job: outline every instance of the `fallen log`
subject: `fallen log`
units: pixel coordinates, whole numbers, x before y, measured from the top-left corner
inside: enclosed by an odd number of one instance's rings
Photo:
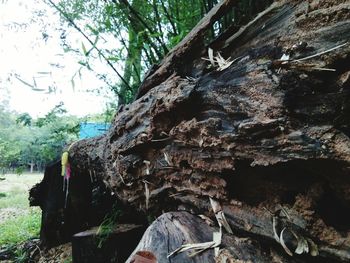
[[[78,141],[69,152],[73,175],[70,204],[79,197],[78,190],[92,184],[93,179],[105,186],[115,202],[134,212],[138,211],[140,218],[155,218],[168,211],[183,210],[215,219],[208,197],[219,201],[235,236],[248,238],[267,250],[276,251],[268,255],[270,262],[348,262],[350,258],[350,217],[347,212],[350,207],[350,164],[350,89],[349,85],[350,67],[350,14],[348,1],[279,1],[236,34],[219,38],[210,45],[221,48],[210,52],[205,46],[191,57],[191,63],[185,65],[179,70],[165,70],[167,74],[150,74],[141,88],[139,99],[119,110],[108,134],[100,138]],[[167,69],[174,56],[172,51],[159,67]],[[187,53],[181,53],[176,59],[180,63],[175,69],[181,67]],[[265,262],[265,255],[251,257],[251,262]],[[191,226],[196,220],[185,217],[181,224]],[[132,212],[124,220],[133,220]],[[71,227],[71,233],[83,226]],[[202,55],[207,53],[208,57],[203,60]],[[192,45],[189,36],[188,49]],[[71,206],[73,212],[79,207]],[[87,184],[78,184],[85,179]],[[233,242],[226,247],[235,247]]]

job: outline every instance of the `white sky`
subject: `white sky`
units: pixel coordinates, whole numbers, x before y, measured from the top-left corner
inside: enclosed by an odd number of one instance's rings
[[[60,24],[58,14],[54,13],[52,8],[48,6],[41,0],[0,0],[0,102],[7,101],[10,108],[19,112],[27,112],[34,117],[41,116],[45,114],[56,105],[62,101],[70,114],[82,116],[92,113],[98,113],[103,111],[107,102],[116,100],[113,94],[105,88],[105,84],[96,77],[94,73],[85,69],[81,71],[81,78],[76,74],[74,88],[71,80],[74,75],[81,67],[78,63],[79,57],[70,52],[64,53],[60,40],[60,33],[57,29]],[[67,30],[70,43],[80,50],[83,38],[71,28]],[[35,91],[30,87],[22,83],[18,78],[32,85],[36,82],[36,87],[41,91]],[[96,66],[100,72],[109,72],[103,66],[103,62]],[[34,14],[39,10],[45,11],[41,17]],[[43,38],[42,31],[49,35],[47,42]],[[100,89],[100,95],[95,92],[85,92],[94,89]],[[50,87],[57,91],[49,93]],[[58,64],[59,68],[51,65]],[[89,45],[84,42],[87,49]]]

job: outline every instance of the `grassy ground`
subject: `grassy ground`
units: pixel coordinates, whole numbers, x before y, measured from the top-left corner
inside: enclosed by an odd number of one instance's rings
[[[28,191],[33,185],[41,180],[43,176],[42,174],[23,174],[21,175],[11,174],[1,175],[0,177],[6,179],[0,181],[0,246],[12,244],[20,242],[32,237],[38,236],[40,227],[41,215],[39,208],[30,208],[28,200]]]

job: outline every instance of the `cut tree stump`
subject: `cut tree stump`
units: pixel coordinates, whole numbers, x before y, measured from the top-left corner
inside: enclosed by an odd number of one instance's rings
[[[102,203],[114,202],[128,211],[121,222],[130,223],[137,213],[141,221],[154,219],[169,211],[185,210],[193,214],[203,214],[215,221],[215,216],[210,206],[209,197],[217,199],[235,235],[224,235],[234,239],[225,243],[228,253],[235,247],[234,237],[248,238],[260,253],[251,252],[251,262],[350,262],[350,256],[350,119],[350,1],[278,1],[239,31],[223,35],[209,44],[217,48],[210,59],[204,39],[195,39],[190,36],[179,45],[188,51],[182,53],[176,47],[153,74],[149,74],[143,83],[137,100],[119,110],[108,133],[104,136],[77,142],[68,153],[72,168],[72,188],[69,196],[70,206],[64,210],[67,215],[80,211],[81,190],[93,201],[92,181],[105,187],[107,195]],[[56,203],[54,190],[42,184],[41,202]],[[181,216],[181,224],[201,237],[195,229],[196,221],[193,217]],[[69,233],[75,233],[84,228],[83,219],[77,224],[66,220]],[[164,226],[169,215],[165,215],[155,222],[161,228],[160,239],[167,237]],[[92,214],[99,210],[87,205],[85,212]],[[179,223],[174,230],[179,236],[183,235]],[[249,255],[237,255],[236,260],[245,260]],[[44,215],[51,208],[47,205],[42,207]],[[50,231],[58,231],[59,226],[52,224]],[[224,59],[217,63],[218,51]],[[207,26],[196,26],[206,31]]]

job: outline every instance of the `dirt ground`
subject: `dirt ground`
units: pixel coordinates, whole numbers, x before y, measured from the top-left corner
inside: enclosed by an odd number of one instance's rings
[[[55,263],[70,263],[71,261],[72,254],[71,243],[67,243],[50,249],[46,251],[42,251],[40,254],[40,257],[37,262],[40,263],[48,263],[46,262]]]

